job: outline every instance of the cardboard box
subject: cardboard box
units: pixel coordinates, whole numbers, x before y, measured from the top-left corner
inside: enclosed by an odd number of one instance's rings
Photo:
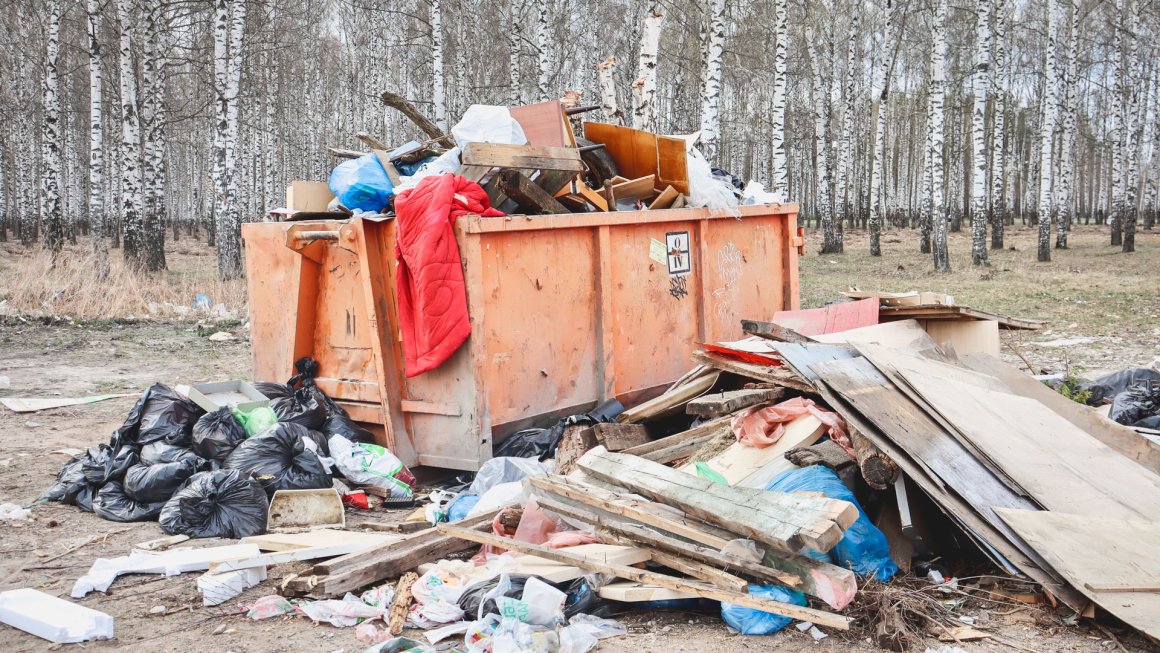
[[[234,407],[245,413],[259,407],[269,406],[270,400],[259,392],[250,383],[235,380],[231,381],[206,383],[190,386],[188,393],[188,397],[206,411],[211,412],[225,406]]]
[[[308,212],[326,212],[329,203],[334,197],[326,182],[295,180],[287,187],[286,196],[286,208],[293,210]]]

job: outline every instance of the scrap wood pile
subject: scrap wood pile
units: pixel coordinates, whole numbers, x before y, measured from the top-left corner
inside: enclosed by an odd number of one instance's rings
[[[271,212],[277,218],[291,220],[342,219],[351,216],[396,215],[396,199],[433,176],[455,175],[470,185],[479,184],[487,201],[475,211],[495,210],[501,214],[552,214],[673,209],[688,206],[722,208],[743,203],[763,203],[777,200],[755,182],[743,188],[740,181],[725,171],[713,170],[687,137],[661,135],[612,124],[579,121],[580,116],[598,106],[580,106],[576,95],[537,104],[513,107],[473,105],[447,134],[404,99],[387,92],[383,102],[400,110],[431,138],[392,147],[363,132],[357,136],[371,152],[331,148],[332,153],[345,160],[334,169],[328,183],[296,181],[288,188],[286,207]]]

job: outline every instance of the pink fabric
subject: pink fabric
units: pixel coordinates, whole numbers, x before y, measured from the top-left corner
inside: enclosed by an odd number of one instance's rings
[[[395,199],[398,313],[402,334],[406,377],[413,377],[438,367],[466,341],[471,332],[462,267],[453,226],[456,218],[469,213],[495,218],[504,214],[491,208],[486,194],[479,185],[458,175],[446,174],[424,178],[415,188],[403,192]]]
[[[731,420],[731,427],[738,441],[744,445],[759,448],[765,448],[777,442],[785,432],[785,424],[803,415],[812,414],[827,426],[827,433],[833,441],[853,456],[853,452],[845,422],[839,415],[821,408],[813,400],[797,397],[772,406],[764,407],[751,407],[740,412]]]
[[[550,548],[564,548],[584,544],[595,543],[599,541],[595,534],[580,530],[574,530],[567,524],[555,519],[538,506],[533,498],[525,503],[519,525],[511,539],[521,542],[544,545]],[[486,562],[487,554],[502,554],[505,550],[485,544],[477,555],[472,558],[478,565]],[[502,537],[510,537],[503,531],[498,514],[492,525],[493,533]]]

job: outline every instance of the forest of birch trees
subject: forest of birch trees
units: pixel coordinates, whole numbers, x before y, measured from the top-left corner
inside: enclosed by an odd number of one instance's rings
[[[947,231],[969,233],[972,264],[983,265],[1013,224],[1038,230],[1037,260],[1048,261],[1076,224],[1101,224],[1111,244],[1133,252],[1136,228],[1151,229],[1156,220],[1160,171],[1160,4],[1144,0],[491,0],[0,0],[0,206],[0,240],[14,239],[55,252],[80,238],[91,245],[98,276],[114,255],[144,272],[166,269],[165,240],[194,238],[216,248],[219,273],[226,279],[243,275],[239,226],[284,203],[284,187],[292,179],[326,179],[335,162],[327,147],[359,149],[359,131],[396,145],[420,134],[408,120],[379,100],[385,90],[407,98],[445,129],[471,104],[528,104],[579,90],[583,104],[601,104],[608,119],[671,134],[700,133],[700,148],[714,165],[744,179],[755,179],[802,206],[801,220],[820,229],[819,250],[839,254],[849,229],[867,229],[871,254],[881,253],[884,228],[915,229],[920,252],[948,272]]]

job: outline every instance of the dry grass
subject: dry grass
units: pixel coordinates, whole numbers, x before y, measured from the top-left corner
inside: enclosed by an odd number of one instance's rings
[[[198,293],[206,294],[214,303],[222,303],[230,315],[244,317],[246,313],[246,288],[244,280],[223,282],[217,277],[215,251],[191,239],[168,244],[166,253],[169,270],[157,273],[133,273],[123,263],[120,250],[110,250],[111,271],[107,280],[98,282],[94,274],[94,261],[88,240],[79,239],[76,246],[67,246],[55,267],[48,253],[35,246],[27,249],[16,243],[0,244],[0,302],[6,301],[7,312],[34,317],[50,316],[78,320],[172,319],[182,317],[199,318],[208,315],[205,311],[185,311],[183,307],[190,307]]]

